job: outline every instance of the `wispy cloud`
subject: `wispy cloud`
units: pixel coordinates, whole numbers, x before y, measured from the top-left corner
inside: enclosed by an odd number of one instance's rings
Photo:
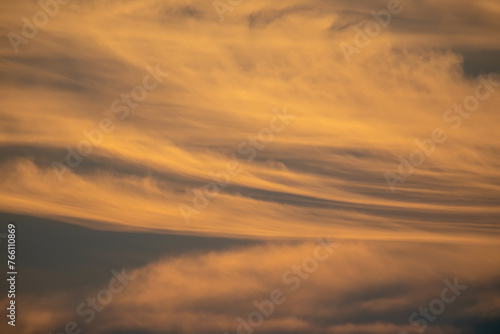
[[[367,13],[378,4],[369,2],[352,5],[346,2],[281,2],[271,5],[248,0],[222,25],[209,5],[199,2],[92,2],[68,4],[19,55],[6,48],[2,48],[2,120],[1,151],[4,156],[1,210],[59,218],[69,222],[92,221],[95,227],[109,222],[111,228],[242,236],[311,237],[333,231],[341,237],[420,239],[435,238],[470,239],[497,237],[496,224],[499,212],[498,155],[496,130],[498,94],[485,101],[464,126],[454,133],[396,194],[389,194],[381,171],[398,168],[397,155],[408,153],[416,138],[427,138],[434,127],[443,126],[442,111],[474,90],[475,81],[464,77],[460,65],[464,58],[452,48],[499,48],[495,32],[498,9],[489,0],[467,5],[471,10],[434,1],[416,1],[348,67],[344,65],[342,52],[333,46],[353,34],[348,28],[336,33],[329,28],[340,20],[358,20],[359,13]],[[113,132],[72,175],[59,184],[48,161],[65,162],[68,147],[75,147],[82,139],[82,130],[91,129],[104,117],[116,118],[108,104],[142,79],[144,65],[159,63],[172,75]],[[239,159],[244,170],[198,221],[184,227],[176,204],[192,200],[191,189],[211,181],[209,173],[221,171],[230,159]],[[234,147],[268,122],[272,108],[285,104],[300,117],[250,164],[234,154]],[[33,10],[34,3],[20,3],[3,12],[4,26],[15,27],[21,14]],[[446,7],[449,18],[445,26],[436,14]],[[429,22],[447,28],[426,30]],[[456,38],[443,40],[452,28]],[[276,12],[272,19],[264,12]],[[481,23],[470,29],[471,21]],[[426,12],[425,21],[418,20]]]
[[[301,266],[303,259],[312,256],[317,243],[295,244],[271,244],[224,251],[169,257],[129,273],[136,277],[125,291],[113,297],[113,301],[95,319],[90,326],[93,333],[128,332],[197,333],[234,333],[238,323],[237,318],[255,311],[253,300],[261,301],[269,297],[269,292],[277,288],[282,289],[287,298],[257,330],[263,333],[309,332],[314,333],[371,333],[407,331],[413,333],[422,326],[410,325],[407,320],[411,314],[440,295],[446,279],[452,284],[457,276],[459,284],[467,284],[467,288],[425,333],[455,333],[468,328],[452,325],[453,319],[467,319],[467,327],[498,317],[499,300],[484,295],[494,290],[498,276],[498,261],[487,254],[498,252],[498,247],[453,246],[419,243],[343,243],[306,279],[301,279],[298,272],[290,271],[291,266]],[[40,329],[55,330],[76,314],[68,305],[77,305],[83,296],[95,294],[95,287],[70,292],[61,289],[53,299],[25,305],[25,315],[37,320]],[[121,315],[134,313],[132,318]],[[293,291],[289,287],[296,287],[299,281],[299,287]],[[284,282],[282,273],[288,273]],[[413,320],[425,319],[420,315]]]

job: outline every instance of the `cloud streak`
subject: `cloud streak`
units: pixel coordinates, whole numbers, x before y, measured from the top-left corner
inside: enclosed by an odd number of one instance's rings
[[[8,155],[2,166],[2,211],[33,214],[108,228],[251,237],[313,237],[334,231],[340,237],[405,239],[496,240],[498,236],[499,192],[496,126],[498,94],[492,94],[459,131],[450,133],[449,139],[396,194],[389,194],[381,171],[397,169],[397,156],[408,152],[416,138],[427,138],[434,127],[446,127],[440,117],[445,109],[469,95],[477,83],[463,76],[461,55],[452,51],[460,40],[462,48],[499,47],[494,35],[496,10],[492,2],[469,3],[472,14],[464,7],[450,8],[448,29],[457,29],[458,39],[432,47],[433,41],[449,31],[423,29],[418,17],[426,12],[426,20],[438,25],[441,19],[434,14],[447,4],[434,1],[416,1],[348,67],[343,63],[341,51],[332,47],[352,33],[348,27],[337,33],[330,28],[340,20],[356,22],[378,3],[279,2],[270,7],[257,0],[240,5],[222,25],[209,7],[198,2],[185,3],[157,1],[152,4],[95,1],[82,4],[68,4],[18,56],[2,48],[3,93],[1,151]],[[142,78],[141,67],[160,62],[172,75],[98,146],[84,164],[59,185],[48,163],[47,154],[64,163],[67,146],[75,148],[82,139],[82,131],[93,129],[102,117],[117,119],[108,105]],[[227,189],[190,227],[184,226],[176,205],[192,201],[191,189],[211,181],[208,173],[220,171],[231,160],[238,158],[243,170]],[[236,145],[267,124],[272,109],[285,104],[298,118],[285,133],[280,133],[252,165],[234,154]],[[468,30],[467,17],[486,16],[474,30],[486,32],[473,42],[464,35]],[[3,25],[16,26],[16,17],[33,9],[28,2],[8,8],[13,12]],[[21,145],[33,153],[14,156],[7,154]]]

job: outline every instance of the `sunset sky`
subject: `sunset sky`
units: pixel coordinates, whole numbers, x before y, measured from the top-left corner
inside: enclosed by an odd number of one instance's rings
[[[3,313],[0,333],[43,334],[269,333],[352,334],[376,333],[477,334],[500,333],[500,2],[496,0],[205,0],[20,0],[0,3],[0,142],[0,235],[10,221],[17,225],[17,326],[9,326]],[[254,301],[270,300],[276,290],[283,292],[284,303],[275,303],[272,312],[253,327],[249,315],[258,310]],[[1,310],[9,304],[4,279],[7,269],[2,266]],[[419,309],[445,305],[440,314],[423,316]],[[101,308],[79,308],[81,303],[96,297]],[[6,242],[0,238],[1,263],[6,261]],[[121,292],[113,292],[111,281],[123,283]],[[458,283],[467,287],[459,292],[448,286]],[[448,303],[443,288],[456,298]]]

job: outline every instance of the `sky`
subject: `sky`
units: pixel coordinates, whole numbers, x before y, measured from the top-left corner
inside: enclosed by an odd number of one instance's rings
[[[258,0],[106,0],[25,0],[0,3],[0,161],[0,234],[11,221],[17,225],[18,282],[16,327],[1,322],[2,333],[94,333],[98,334],[215,333],[361,333],[498,333],[500,328],[500,134],[498,130],[500,93],[500,3],[495,0],[280,0],[271,2]],[[3,310],[10,304],[2,278],[0,305]],[[6,256],[6,239],[0,239],[1,252]],[[89,306],[86,298],[96,298],[97,305]]]

